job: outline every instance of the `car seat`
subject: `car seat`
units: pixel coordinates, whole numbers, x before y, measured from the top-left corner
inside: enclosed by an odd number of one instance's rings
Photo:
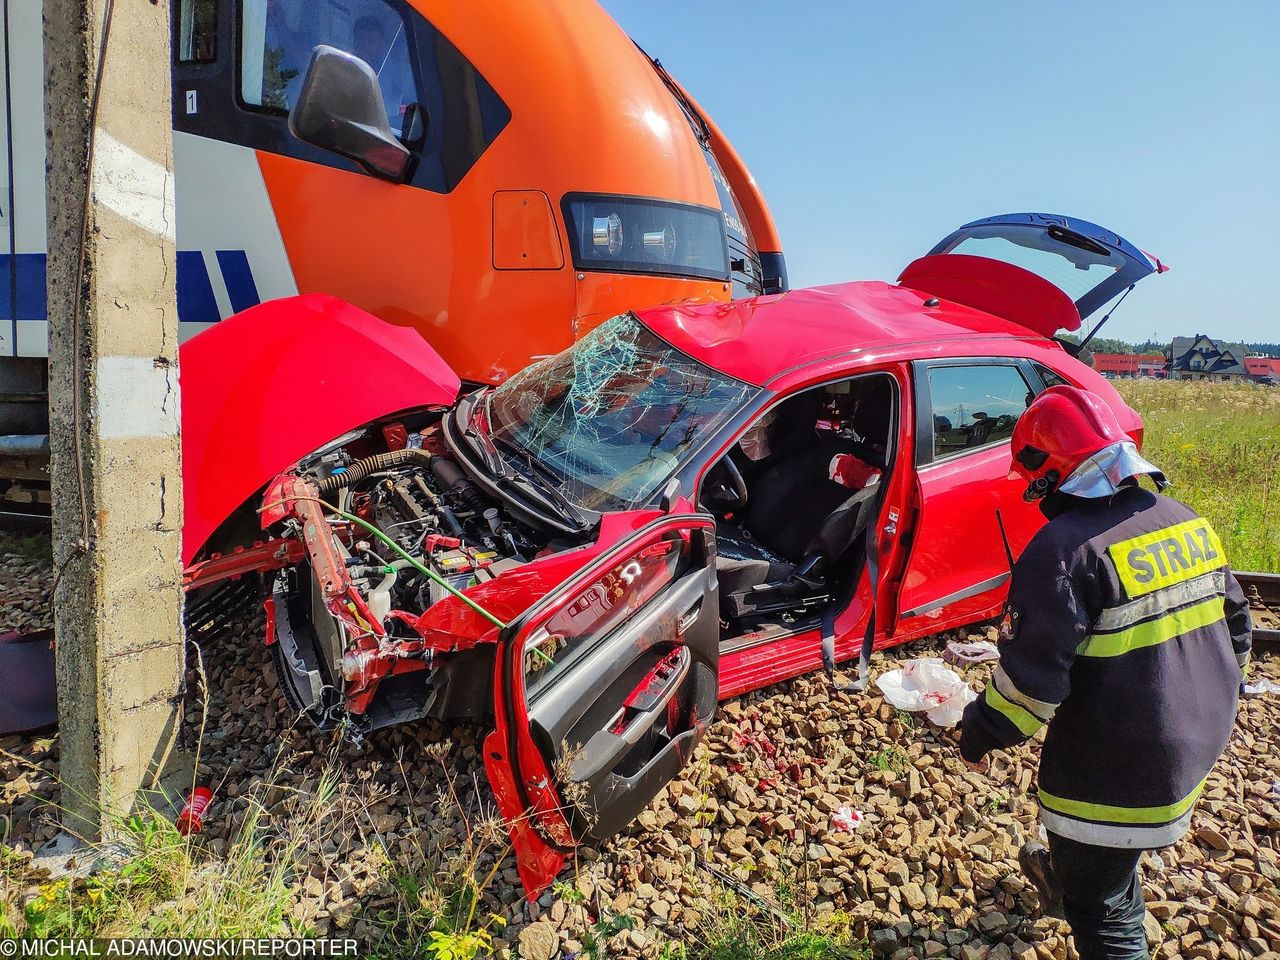
[[[735,617],[808,594],[823,593],[824,578],[865,530],[874,511],[878,482],[855,491],[829,478],[828,467],[834,455],[850,453],[883,470],[885,449],[891,424],[892,400],[888,389],[876,389],[860,401],[852,424],[860,439],[832,435],[818,439],[805,451],[775,463],[752,484],[749,502],[739,514],[718,524],[717,539],[718,550],[717,569],[724,613]]]

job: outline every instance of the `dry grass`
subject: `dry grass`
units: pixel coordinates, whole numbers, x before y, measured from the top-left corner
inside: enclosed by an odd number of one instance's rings
[[[363,835],[371,846],[379,843],[370,821],[371,796],[356,790],[334,762],[316,780],[300,788],[260,779],[237,804],[237,826],[226,844],[213,848],[201,836],[182,837],[164,813],[147,807],[127,817],[111,818],[111,842],[89,845],[80,859],[93,864],[87,876],[50,879],[33,872],[27,859],[0,845],[0,938],[149,937],[208,938],[314,937],[309,917],[321,898],[305,888],[321,862],[324,839],[339,834]],[[410,857],[397,857],[382,848],[377,912],[368,916],[367,955],[372,958],[415,956],[463,960],[492,955],[493,933],[507,922],[482,907],[482,896],[510,848],[497,822],[469,824],[464,843],[447,848],[426,832]],[[440,805],[451,816],[462,815],[451,788],[441,794]]]
[[[1146,427],[1144,453],[1174,481],[1168,492],[1205,515],[1219,532],[1233,567],[1247,570],[1280,571],[1280,388],[1237,383],[1130,380],[1115,383],[1124,397],[1143,417]]]
[[[292,920],[294,874],[301,873],[305,849],[337,809],[334,780],[327,776],[308,794],[291,798],[288,807],[298,815],[277,820],[268,813],[265,790],[250,799],[243,822],[225,856],[212,856],[197,839],[181,836],[164,814],[149,808],[112,821],[111,842],[92,846],[80,858],[95,864],[87,877],[64,877],[41,882],[31,875],[24,860],[6,849],[0,851],[0,937],[248,937],[305,935],[307,927]]]
[[[310,918],[321,897],[307,885],[322,863],[325,838],[341,834],[360,835],[369,847],[380,845],[369,813],[382,794],[358,790],[331,756],[320,776],[301,786],[286,786],[268,773],[235,802],[235,826],[225,844],[211,845],[203,836],[180,836],[165,812],[149,808],[112,821],[111,842],[89,845],[81,860],[94,863],[88,876],[51,879],[33,870],[28,859],[0,844],[0,938],[240,938],[316,936]],[[498,820],[465,810],[442,748],[442,775],[436,801],[440,821],[462,822],[463,832],[412,824],[410,849],[381,847],[377,880],[355,891],[373,901],[373,909],[359,910],[366,932],[354,931],[370,960],[415,956],[433,960],[475,960],[490,956],[514,958],[514,951],[498,946],[506,925],[521,914],[521,901],[498,905],[493,897],[497,870],[510,864],[511,846]],[[655,947],[663,960],[868,960],[869,950],[852,932],[853,920],[841,911],[818,914],[802,883],[780,871],[770,881],[769,899],[714,885],[714,905],[690,935]],[[554,894],[565,903],[585,960],[632,954],[620,942],[636,923],[635,916],[616,912],[583,894],[575,877],[555,883]]]

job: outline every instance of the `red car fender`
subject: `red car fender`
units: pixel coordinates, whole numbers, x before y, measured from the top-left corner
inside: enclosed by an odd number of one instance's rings
[[[183,564],[188,565],[219,525],[263,486],[302,457],[348,431],[407,408],[452,404],[461,384],[456,375],[414,329],[389,324],[341,300],[323,295],[308,295],[267,302],[224,320],[188,341],[180,350],[184,514]]]

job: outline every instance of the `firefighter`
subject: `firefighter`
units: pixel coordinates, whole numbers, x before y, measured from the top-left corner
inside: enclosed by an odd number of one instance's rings
[[[1047,724],[1038,777],[1040,815],[1049,845],[1026,844],[1019,855],[1022,868],[1039,889],[1045,910],[1065,914],[1082,960],[1148,957],[1138,864],[1142,851],[1173,845],[1188,829],[1192,809],[1232,730],[1242,678],[1251,651],[1248,607],[1212,526],[1189,507],[1139,486],[1138,477],[1149,475],[1161,491],[1167,482],[1157,468],[1141,457],[1109,406],[1094,393],[1070,386],[1054,386],[1040,394],[1019,419],[1012,437],[1013,470],[1029,483],[1025,494],[1049,519],[1015,565],[1000,631],[1001,659],[985,692],[966,709],[958,748],[966,762],[982,770],[988,752],[1023,742]]]

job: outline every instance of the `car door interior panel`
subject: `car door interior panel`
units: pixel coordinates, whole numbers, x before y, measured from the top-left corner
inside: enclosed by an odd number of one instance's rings
[[[709,517],[671,516],[652,523],[586,568],[582,574],[504,631],[506,650],[496,688],[503,700],[495,706],[499,716],[507,716],[511,781],[522,785],[523,803],[533,810],[554,810],[566,829],[558,836],[562,845],[607,837],[624,827],[685,764],[713,716],[717,700],[720,641],[713,527]],[[486,764],[499,764],[490,753]]]

